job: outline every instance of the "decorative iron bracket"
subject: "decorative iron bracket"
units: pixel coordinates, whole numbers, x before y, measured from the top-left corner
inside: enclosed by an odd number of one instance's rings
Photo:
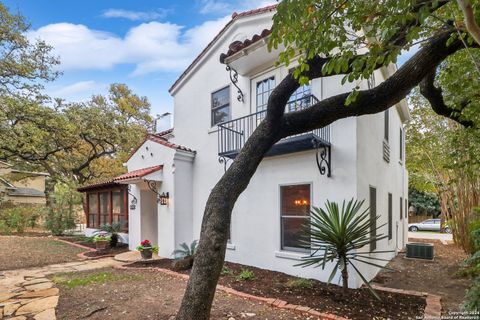
[[[223,164],[224,168],[224,172],[226,172],[227,168],[227,166],[228,162],[232,160],[233,159],[223,156],[219,156],[219,159],[218,160],[220,164]]]
[[[313,145],[316,150],[316,163],[321,175],[325,175],[327,172],[327,177],[331,177],[331,146],[326,144],[321,141],[317,139],[312,139],[312,143]]]
[[[131,193],[131,185],[128,185],[127,189],[127,193],[132,197],[132,199],[130,203],[130,210],[134,210],[136,207],[137,202],[138,204],[138,200],[135,195]]]
[[[156,194],[156,199],[157,203],[160,203],[160,195],[157,188],[157,184],[156,181],[152,180],[145,180],[149,189]]]
[[[227,71],[229,71],[229,76],[232,83],[237,89],[237,100],[240,102],[244,102],[244,95],[243,93],[237,84],[238,82],[238,72],[234,69],[227,65],[226,68]]]

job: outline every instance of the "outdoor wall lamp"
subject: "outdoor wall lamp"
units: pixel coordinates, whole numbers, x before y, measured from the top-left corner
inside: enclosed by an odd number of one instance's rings
[[[168,205],[169,201],[169,192],[163,192],[163,193],[159,195],[159,203],[162,205]]]

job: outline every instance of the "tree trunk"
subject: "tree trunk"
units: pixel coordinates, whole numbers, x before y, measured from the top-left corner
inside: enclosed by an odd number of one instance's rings
[[[348,291],[348,273],[347,266],[345,263],[345,266],[341,273],[342,274],[342,278],[343,292],[345,295]]]
[[[184,295],[181,307],[176,317],[179,320],[204,320],[209,319],[211,306],[219,276],[223,267],[232,209],[238,197],[245,189],[265,154],[278,139],[278,134],[273,126],[263,121],[248,141],[229,169],[212,190],[207,202],[202,223],[200,240],[197,254],[195,258],[188,286]]]

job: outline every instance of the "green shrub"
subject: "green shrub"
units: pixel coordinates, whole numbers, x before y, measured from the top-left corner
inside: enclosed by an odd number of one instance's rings
[[[313,287],[315,282],[309,279],[302,278],[298,278],[298,279],[288,281],[287,284],[288,287],[294,288],[309,289]]]
[[[49,230],[53,235],[58,236],[63,234],[65,230],[71,229],[76,226],[74,217],[70,212],[66,211],[61,208],[49,208],[45,217],[45,228]]]
[[[10,233],[14,231],[18,233],[23,233],[27,227],[34,227],[38,218],[41,214],[42,208],[30,205],[11,205],[0,208],[0,222],[2,226],[0,229],[0,232],[5,233]]]
[[[50,198],[50,204],[45,217],[45,227],[55,235],[62,235],[65,230],[72,229],[76,227],[75,218],[75,206],[81,204],[81,194],[77,192],[75,186],[65,183],[58,183],[55,187],[52,195]]]
[[[179,249],[174,250],[172,254],[173,255],[175,256],[175,259],[181,259],[191,257],[193,258],[195,255],[197,250],[198,240],[193,240],[189,247],[185,242],[179,245]]]
[[[235,278],[239,281],[244,281],[253,280],[255,278],[254,275],[253,271],[247,269],[243,269],[242,272]]]
[[[480,276],[474,280],[474,281],[471,287],[467,291],[465,298],[465,300],[462,306],[464,310],[471,311],[479,311],[480,309]]]
[[[223,266],[221,273],[223,275],[228,275],[232,274],[232,272],[227,266]]]
[[[0,234],[10,235],[12,231],[10,227],[4,222],[6,221],[0,220]]]

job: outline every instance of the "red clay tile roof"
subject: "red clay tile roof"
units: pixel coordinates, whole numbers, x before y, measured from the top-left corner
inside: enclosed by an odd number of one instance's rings
[[[186,147],[169,142],[167,139],[163,138],[164,134],[165,135],[169,133],[163,133],[167,131],[165,131],[158,134],[147,134],[143,142],[139,144],[136,148],[133,149],[126,161],[128,161],[138,150],[144,143],[148,140],[158,143],[173,149],[185,151],[193,153],[196,153],[196,151]]]
[[[273,4],[268,6],[238,13],[234,12],[231,19],[202,51],[184,71],[169,89],[170,94],[177,85],[186,75],[198,62],[206,53],[220,37],[228,28],[234,21],[240,17],[250,16],[264,13],[272,11],[276,9],[277,4]]]
[[[184,146],[183,146],[169,142],[168,140],[162,137],[155,134],[150,134],[145,138],[148,140],[150,140],[168,147],[173,149],[186,151],[190,152],[195,153],[195,151],[191,149]]]
[[[77,188],[77,191],[82,192],[95,189],[102,188],[106,188],[113,187],[118,185],[120,185],[113,180],[115,179],[104,179],[106,180],[101,180],[94,183]]]
[[[271,29],[265,29],[259,34],[261,35],[255,34],[251,39],[247,39],[242,42],[243,41],[236,41],[232,42],[229,46],[229,49],[227,53],[222,53],[220,56],[220,63],[224,63],[225,59],[230,56],[244,49],[260,40],[265,38],[271,34]]]
[[[156,135],[160,136],[164,136],[173,132],[174,128],[170,128],[170,129],[156,133]]]
[[[132,171],[129,172],[121,175],[113,179],[115,182],[119,181],[123,181],[138,178],[140,178],[144,176],[163,169],[163,165],[156,165],[158,166],[154,166],[140,169]]]

